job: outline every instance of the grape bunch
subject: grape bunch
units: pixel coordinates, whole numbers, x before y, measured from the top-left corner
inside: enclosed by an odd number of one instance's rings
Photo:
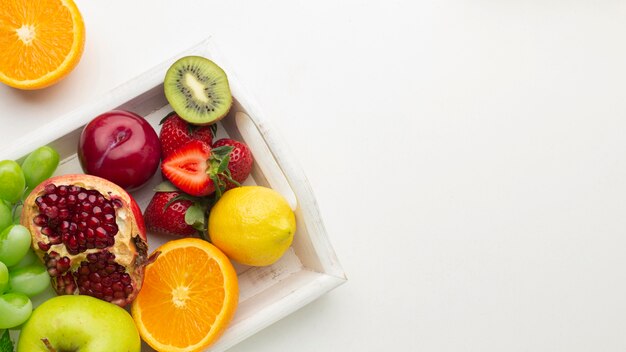
[[[21,199],[34,188],[53,174],[59,164],[59,155],[54,149],[44,146],[34,151],[25,158],[21,165],[12,160],[6,160],[0,161],[0,330],[17,327],[23,323],[29,318],[32,311],[32,303],[30,298],[43,292],[50,286],[50,279],[47,269],[31,249],[31,234],[27,228],[19,224],[21,205]]]

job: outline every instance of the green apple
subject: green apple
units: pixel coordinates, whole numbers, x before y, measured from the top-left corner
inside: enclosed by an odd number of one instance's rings
[[[62,351],[85,352],[140,352],[141,346],[139,334],[132,318],[128,312],[116,305],[86,295],[64,295],[49,299],[34,310],[30,318],[23,327],[17,345],[17,352],[37,352]]]

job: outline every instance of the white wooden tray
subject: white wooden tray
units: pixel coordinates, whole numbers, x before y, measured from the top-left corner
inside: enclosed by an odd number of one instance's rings
[[[0,159],[20,159],[41,145],[51,145],[59,151],[62,162],[55,174],[82,173],[76,154],[78,139],[84,125],[99,114],[114,109],[130,110],[146,118],[158,132],[161,127],[157,124],[171,109],[166,100],[163,91],[163,79],[168,68],[176,59],[186,55],[199,55],[212,59],[227,72],[234,100],[234,104],[228,116],[218,124],[218,138],[229,136],[243,141],[249,145],[255,159],[252,175],[245,184],[257,184],[273,188],[286,197],[296,213],[297,229],[292,246],[280,261],[269,267],[248,267],[235,264],[239,276],[240,298],[237,312],[227,331],[208,351],[223,351],[305,305],[346,281],[346,277],[329,242],[311,189],[304,175],[251,97],[245,91],[226,61],[219,55],[212,40],[208,39],[198,45],[175,56],[136,78],[116,88],[101,98],[34,130],[14,142],[10,148],[0,151]],[[132,194],[144,210],[153,195],[152,188],[162,180],[158,171],[147,185]],[[151,251],[168,239],[149,233],[148,238]],[[54,294],[51,289],[33,300],[35,305]],[[153,351],[148,346],[144,345],[142,351]]]

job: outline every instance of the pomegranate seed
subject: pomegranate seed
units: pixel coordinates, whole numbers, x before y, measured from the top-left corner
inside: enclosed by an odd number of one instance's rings
[[[57,188],[56,187],[54,184],[49,184],[45,186],[45,192],[49,194],[55,192]]]
[[[88,220],[88,222],[87,223],[90,228],[94,228],[99,226],[100,224],[100,220],[97,218],[93,216]]]
[[[93,205],[89,203],[82,203],[80,207],[83,212],[87,212],[88,213],[92,212],[93,208]]]
[[[99,283],[101,280],[99,273],[93,272],[89,274],[89,280],[92,282]]]
[[[59,229],[63,231],[63,232],[67,232],[69,230],[70,226],[70,222],[66,221],[62,221],[59,227]]]
[[[43,214],[38,214],[33,220],[34,224],[38,226],[44,226],[47,224],[47,220],[48,220],[47,216]]]
[[[102,227],[97,227],[95,231],[97,238],[101,238],[102,239],[107,237],[107,231]]]
[[[85,245],[87,243],[87,239],[84,233],[83,232],[79,232],[76,236],[77,240],[80,246],[81,245]],[[89,228],[88,231],[90,230]]]
[[[112,285],[112,281],[111,278],[100,273],[99,273],[101,277],[103,277],[102,281],[101,281],[104,286],[109,287]]]
[[[64,220],[69,218],[70,216],[70,211],[68,209],[64,208],[63,208],[59,210],[59,218]]]
[[[70,247],[69,248],[73,249],[77,249],[78,247],[78,242],[76,238],[77,237],[71,237],[66,245]]]
[[[113,237],[118,231],[118,227],[116,223],[109,223],[104,225],[103,226],[104,230],[109,234],[111,234]]]
[[[50,218],[56,218],[58,215],[58,209],[56,206],[52,206],[50,207],[46,207],[43,211],[44,214]]]
[[[111,284],[111,288],[115,291],[123,291],[124,286],[119,282],[114,282]]]
[[[60,244],[62,243],[62,239],[60,235],[54,235],[56,236],[51,236],[49,237],[50,243],[51,245],[55,245]]]
[[[59,198],[56,194],[52,193],[54,194],[49,194],[44,197],[44,202],[49,205],[55,205],[59,199]]]
[[[63,272],[67,271],[70,267],[70,260],[68,257],[64,257],[60,259],[59,258],[57,265],[57,269],[62,272]]]
[[[77,200],[82,202],[83,201],[86,199],[87,199],[88,195],[87,193],[81,191],[81,192],[77,194]]]

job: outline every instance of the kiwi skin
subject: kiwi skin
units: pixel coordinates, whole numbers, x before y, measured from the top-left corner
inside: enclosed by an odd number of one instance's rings
[[[207,125],[215,123],[227,115],[232,105],[233,100],[226,73],[219,66],[209,59],[198,56],[186,56],[177,60],[167,71],[164,81],[164,90],[166,98],[176,113],[184,120],[191,124],[198,125]]]

